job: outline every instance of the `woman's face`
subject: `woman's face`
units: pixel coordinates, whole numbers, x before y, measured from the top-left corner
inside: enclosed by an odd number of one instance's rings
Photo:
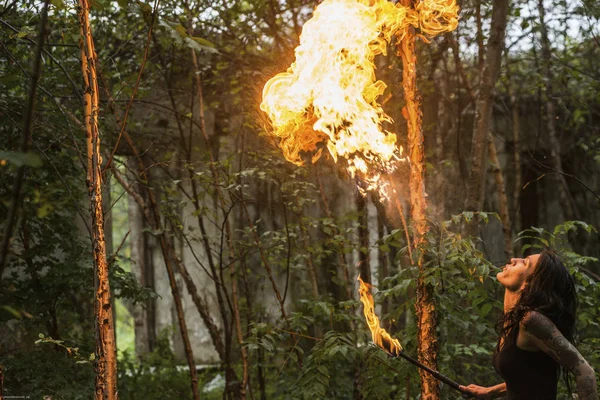
[[[521,291],[525,285],[526,279],[533,271],[539,259],[540,255],[538,254],[534,254],[524,258],[512,258],[509,263],[504,266],[503,271],[498,273],[497,276],[498,281],[509,290],[516,292]]]

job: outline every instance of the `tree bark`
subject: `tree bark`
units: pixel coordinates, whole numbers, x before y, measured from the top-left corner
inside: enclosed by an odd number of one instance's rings
[[[483,207],[487,159],[488,137],[490,130],[494,97],[494,87],[498,77],[504,44],[508,10],[508,0],[496,0],[493,5],[490,35],[486,52],[486,58],[480,73],[480,86],[476,103],[476,112],[472,145],[472,164],[469,178],[465,209],[471,211],[480,211]]]
[[[315,301],[319,300],[319,292],[318,281],[312,253],[309,250],[312,246],[308,229],[305,225],[303,220],[304,216],[301,205],[296,201],[296,205],[297,209],[296,216],[298,220],[301,236],[301,240],[305,249],[307,250],[307,256],[306,260],[307,264],[307,270],[310,278],[312,294]]]
[[[353,299],[353,286],[351,282],[350,284],[349,269],[344,252],[343,245],[336,245],[338,258],[339,267],[341,267],[345,290],[346,288],[347,299]],[[325,192],[321,176],[318,168],[316,168],[316,178],[326,217],[335,222],[336,221],[332,213],[329,205],[329,201]],[[333,228],[332,233],[328,236],[334,237],[340,233],[336,224]]]
[[[512,240],[512,230],[511,221],[508,209],[508,202],[505,188],[505,184],[496,149],[493,142],[493,137],[490,133],[489,138],[489,152],[491,165],[497,188],[499,203],[499,213],[502,225],[504,236],[504,248],[505,256],[509,259],[513,257]]]
[[[356,200],[356,208],[358,213],[358,217],[359,255],[359,273],[364,282],[371,284],[372,283],[369,252],[369,238],[368,215],[368,210],[366,200],[361,193],[356,193],[355,202]]]
[[[378,265],[379,269],[378,273],[378,277],[380,284],[383,279],[390,276],[389,272],[388,263],[388,253],[380,248],[379,247],[377,251],[378,259]],[[377,230],[379,242],[383,240],[385,233],[385,222],[384,207],[377,208]],[[385,299],[382,304],[382,316],[385,318],[389,311],[390,300]],[[391,330],[391,323],[388,319],[388,321],[386,329]]]
[[[410,161],[410,173],[409,182],[411,211],[413,230],[413,245],[421,250],[418,261],[419,275],[417,282],[417,298],[416,302],[417,324],[418,360],[433,369],[437,369],[437,356],[438,344],[436,334],[437,320],[433,292],[433,287],[425,282],[424,248],[426,234],[428,230],[426,215],[426,206],[424,180],[425,169],[424,148],[424,138],[421,123],[420,97],[417,86],[416,75],[415,31],[411,26],[401,42],[400,52],[403,66],[403,85],[406,104],[402,111],[403,116],[407,120],[408,130],[408,149]],[[430,375],[423,370],[419,370],[421,381],[421,398],[426,400],[439,399],[439,389],[438,382]]]
[[[171,261],[175,256],[175,254],[169,254],[173,249],[167,243],[165,235],[160,235],[159,241],[166,267],[172,294],[175,303],[178,322],[183,342],[191,379],[192,398],[195,400],[199,400],[198,381],[197,372],[194,357],[189,338],[187,326],[183,309],[183,306]]]
[[[503,227],[505,255],[512,258],[512,228],[505,186],[505,182],[499,162],[497,154],[497,150],[491,132],[488,136],[488,150],[492,167],[492,172],[496,182],[499,200],[499,211],[501,222]],[[471,102],[477,103],[477,97],[469,82],[459,57],[458,46],[456,42],[452,36],[448,35],[447,38],[454,53],[456,66],[458,72],[465,86]],[[518,136],[518,132],[514,134]]]
[[[514,181],[512,197],[512,201],[513,213],[511,214],[514,227],[516,232],[520,232],[520,195],[522,188],[522,172],[520,146],[520,115],[518,101],[513,83],[510,76],[507,77],[508,85],[508,90],[510,97],[510,101],[512,120],[513,146],[513,155]],[[508,75],[511,69],[507,66]]]
[[[117,399],[117,365],[113,313],[109,280],[109,274],[106,256],[102,198],[102,186],[100,144],[98,120],[99,104],[99,97],[96,70],[96,55],[89,18],[89,0],[80,0],[79,18],[81,39],[80,43],[81,55],[81,63],[84,85],[83,89],[84,123],[86,134],[87,162],[87,184],[91,207],[95,297],[94,306],[96,321],[96,345],[95,349],[96,359],[95,400],[110,400]]]
[[[128,223],[131,230],[131,264],[131,271],[140,285],[154,287],[148,279],[145,253],[144,221],[139,207],[132,196],[128,192]],[[140,357],[150,352],[151,350],[149,330],[149,314],[152,308],[149,301],[145,307],[141,304],[136,304],[131,306],[131,312],[134,319],[135,341],[135,351],[137,356]],[[130,169],[134,170],[136,160],[132,158],[127,161]],[[128,181],[132,182],[136,176],[127,175]]]
[[[1,364],[0,366],[0,400],[4,400],[5,398],[3,392],[4,394],[4,371],[3,373],[4,368]]]
[[[580,219],[580,215],[573,197],[569,190],[565,177],[562,173],[561,147],[557,132],[556,123],[557,116],[556,107],[553,97],[553,89],[552,85],[553,79],[551,58],[552,54],[549,41],[547,27],[545,23],[545,12],[543,0],[538,0],[538,6],[541,40],[541,50],[544,86],[543,91],[543,99],[545,103],[546,119],[550,149],[550,156],[553,167],[556,173],[555,177],[556,185],[559,195],[560,202],[564,211],[564,215],[567,220]]]

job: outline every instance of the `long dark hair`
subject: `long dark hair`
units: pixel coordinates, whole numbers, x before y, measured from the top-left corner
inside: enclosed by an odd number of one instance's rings
[[[526,279],[526,284],[520,295],[519,299],[514,308],[504,314],[497,324],[497,331],[505,344],[528,311],[537,311],[551,320],[566,339],[573,343],[575,334],[576,311],[578,304],[574,280],[558,255],[553,250],[544,250],[540,254],[537,264],[532,272]],[[567,389],[571,391],[570,379],[566,370],[559,368],[563,373]],[[500,350],[500,340],[496,350]]]

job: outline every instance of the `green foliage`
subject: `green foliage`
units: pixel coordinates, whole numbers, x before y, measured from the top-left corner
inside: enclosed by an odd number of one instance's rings
[[[155,400],[169,398],[187,398],[190,392],[189,373],[180,367],[180,362],[173,355],[169,342],[169,337],[173,332],[169,329],[164,329],[157,339],[155,349],[141,360],[129,352],[125,352],[119,362],[118,379],[119,397],[128,400]]]
[[[3,360],[5,380],[4,396],[31,396],[31,398],[43,398],[49,396],[56,400],[86,400],[94,396],[94,369],[90,362],[79,363],[62,348],[57,348],[48,341],[48,345],[42,344],[31,346],[29,350],[19,352],[19,357],[10,357]]]
[[[352,394],[352,370],[356,357],[355,340],[352,335],[329,331],[323,335],[322,339],[313,347],[302,368],[300,374],[289,395],[299,399],[330,398],[349,398]]]

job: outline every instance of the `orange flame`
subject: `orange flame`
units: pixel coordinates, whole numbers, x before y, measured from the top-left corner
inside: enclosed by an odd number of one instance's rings
[[[388,332],[380,326],[380,321],[375,312],[374,305],[374,299],[370,292],[371,285],[365,283],[358,275],[357,279],[360,284],[359,288],[360,300],[363,304],[366,321],[372,335],[372,339],[375,344],[394,355],[399,355],[403,348],[402,347],[398,339],[392,338]],[[385,347],[387,343],[389,349]]]
[[[295,50],[296,60],[287,71],[272,77],[264,87],[261,108],[272,121],[273,131],[269,133],[277,139],[286,160],[302,166],[301,152],[312,153],[312,163],[319,159],[325,146],[336,163],[340,157],[347,161],[346,167],[352,177],[359,176],[366,185],[365,190],[377,189],[385,195],[386,180],[380,179],[382,175],[392,172],[402,157],[403,149],[396,146],[396,135],[381,127],[384,122],[392,122],[377,100],[386,88],[386,83],[376,79],[374,59],[377,54],[385,55],[394,35],[402,37],[410,25],[419,28],[422,35],[435,35],[455,29],[458,22],[456,0],[425,0],[418,2],[414,9],[384,0],[324,0],[315,10],[311,19],[305,23],[300,38],[300,44]]]

